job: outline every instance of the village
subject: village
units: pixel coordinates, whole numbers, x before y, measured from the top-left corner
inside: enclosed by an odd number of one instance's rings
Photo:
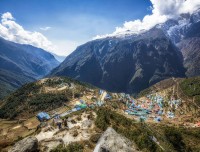
[[[72,142],[89,140],[94,134],[99,134],[98,130],[95,129],[95,120],[96,116],[95,109],[101,107],[106,107],[133,120],[137,123],[161,123],[170,125],[174,126],[178,125],[186,127],[200,127],[200,120],[198,119],[192,122],[185,122],[185,115],[182,114],[185,112],[182,108],[184,103],[181,99],[178,99],[172,96],[169,101],[163,93],[152,92],[152,93],[137,99],[133,97],[129,94],[121,93],[111,93],[104,90],[98,89],[87,89],[82,92],[82,97],[76,97],[72,94],[73,98],[71,101],[66,102],[63,106],[50,111],[42,111],[38,112],[35,116],[25,120],[15,121],[9,121],[4,120],[0,121],[0,125],[5,126],[0,130],[3,141],[18,137],[19,139],[28,135],[34,135],[40,143],[40,149],[43,149],[43,151],[49,151],[53,148],[61,144],[68,144]],[[73,83],[69,84],[60,82],[62,83],[52,87],[42,87],[40,91],[42,93],[53,93],[63,91],[67,89],[74,90],[77,88]],[[37,83],[41,84],[47,83],[43,80]]]

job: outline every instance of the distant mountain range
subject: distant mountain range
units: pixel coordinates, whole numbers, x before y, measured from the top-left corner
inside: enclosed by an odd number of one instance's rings
[[[55,59],[53,55],[42,49],[34,47],[30,45],[23,45],[8,41],[2,38],[0,38],[0,99],[22,85],[22,84],[33,81],[42,77],[46,75],[54,68],[59,65],[59,62]]]
[[[101,88],[111,91],[118,92],[124,92],[136,94],[137,93],[151,85],[164,79],[171,77],[178,77],[195,76],[200,75],[200,10],[199,10],[192,14],[182,14],[179,18],[168,21],[140,34],[128,34],[119,36],[109,37],[92,41],[80,46],[70,55],[56,68],[51,72],[50,76],[67,76],[90,83]]]

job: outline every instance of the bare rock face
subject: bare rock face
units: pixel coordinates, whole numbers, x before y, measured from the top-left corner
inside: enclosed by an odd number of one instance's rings
[[[51,72],[50,76],[66,76],[80,80],[86,82],[103,89],[107,90],[111,92],[124,92],[133,94],[137,94],[142,90],[164,79],[171,77],[184,77],[185,70],[182,64],[182,56],[181,54],[170,40],[164,33],[161,29],[154,28],[143,34],[135,36],[133,35],[127,38],[108,38],[97,40],[92,41],[85,44],[79,47],[70,55],[56,68]]]
[[[186,74],[186,76],[190,77],[199,76],[200,74],[200,43],[200,37],[195,37],[193,38],[189,38],[184,40],[178,45],[183,55],[184,61],[183,59],[183,63],[186,69],[187,69]]]
[[[133,94],[137,94],[142,90],[165,79],[173,77],[198,76],[200,75],[200,46],[199,48],[200,40],[200,9],[191,14],[182,14],[178,19],[171,19],[162,24],[160,24],[147,31],[140,34],[136,34],[104,38],[91,41],[80,46],[71,54],[57,67],[51,72],[50,76],[66,76],[86,82],[111,92],[123,92]]]
[[[94,152],[138,152],[138,151],[131,141],[117,133],[114,129],[110,128],[108,128],[103,134],[100,138],[94,150]]]
[[[25,138],[22,140],[16,143],[8,152],[37,152],[38,150],[38,141],[36,137],[28,137],[26,138]]]

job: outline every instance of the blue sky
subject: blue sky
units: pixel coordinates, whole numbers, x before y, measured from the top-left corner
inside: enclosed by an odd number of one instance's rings
[[[76,46],[86,42],[91,39],[97,35],[101,35],[114,32],[115,31],[115,27],[122,26],[124,22],[136,19],[140,19],[150,12],[148,9],[151,4],[149,0],[0,0],[0,13],[10,12],[15,19],[15,22],[22,26],[25,30],[32,31],[36,31],[42,33],[51,42],[58,47],[55,51],[58,54],[67,55],[76,48]],[[39,28],[52,27],[45,31]]]
[[[200,0],[0,0],[0,36],[8,40],[24,44],[30,44],[60,55],[69,55],[77,46],[93,39],[94,37],[101,38],[108,36],[123,34],[130,30],[133,33],[139,33],[142,31],[147,30],[158,24],[165,22],[168,19],[176,17],[182,13],[191,13],[200,7]]]

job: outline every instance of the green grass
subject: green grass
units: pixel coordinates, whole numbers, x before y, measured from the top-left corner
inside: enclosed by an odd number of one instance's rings
[[[48,79],[46,83],[48,84],[45,84],[49,86],[53,86],[63,83],[68,83],[68,84],[72,83],[83,86],[84,87],[90,88],[91,89],[95,89],[96,87],[90,84],[76,80],[68,77],[59,77],[62,78],[57,81],[53,81],[55,80]]]
[[[135,121],[127,118],[124,116],[117,113],[106,108],[100,108],[97,112],[97,117],[95,123],[95,125],[99,128],[104,131],[110,126],[114,129],[119,133],[121,134],[132,141],[134,141],[137,145],[139,149],[145,151],[158,152],[163,151],[149,138],[153,135],[150,132],[143,127],[143,124],[139,123],[135,123]]]
[[[181,82],[180,86],[182,90],[187,96],[192,97],[198,95],[200,95],[200,77],[193,77],[195,78],[190,78],[186,79]]]
[[[195,100],[196,104],[200,106],[200,77],[191,77],[193,78],[184,79],[180,84],[181,89],[185,95],[186,95],[191,98],[195,97]]]
[[[33,113],[32,114],[37,111],[47,110],[51,110],[59,107],[62,106],[62,103],[68,101],[69,99],[64,95],[66,94],[40,94],[39,91],[41,87],[42,86],[35,83],[30,83],[23,86],[19,89],[13,93],[5,99],[5,105],[4,103],[0,110],[0,117],[3,118],[8,118],[13,119],[19,115],[24,112],[28,112],[29,114]]]
[[[43,111],[47,111],[55,109],[60,107],[66,102],[72,99],[73,93],[72,94],[72,89],[68,89],[63,92],[49,93],[45,93],[41,92],[43,86],[46,87],[57,87],[61,84],[66,83],[70,86],[71,86],[72,82],[75,86],[74,94],[75,92],[75,97],[79,97],[82,96],[82,92],[89,88],[91,89],[94,88],[94,87],[86,83],[75,80],[66,77],[63,77],[59,78],[52,78],[47,80],[44,84],[32,83],[26,84],[6,98],[0,110],[0,118],[8,118],[13,119],[19,116],[23,116],[27,114],[27,117],[32,116],[36,114],[36,112]]]
[[[49,152],[83,152],[84,147],[83,146],[83,145],[77,142],[73,142],[75,143],[70,143],[70,144],[66,146],[60,145],[55,148]]]
[[[151,87],[148,88],[143,90],[137,95],[137,98],[139,98],[147,95],[151,93],[152,91]]]
[[[200,140],[200,128],[190,128],[170,127],[166,125],[160,124],[152,125],[148,125],[144,123],[138,123],[126,117],[111,110],[107,108],[101,107],[97,112],[97,117],[95,123],[95,125],[103,131],[105,131],[109,126],[119,133],[132,141],[134,141],[141,151],[158,152],[163,150],[149,138],[151,137],[149,136],[153,136],[157,138],[161,145],[164,149],[171,152],[175,151],[180,152],[197,152],[200,147],[199,145],[198,147]],[[152,131],[148,130],[149,127]]]

